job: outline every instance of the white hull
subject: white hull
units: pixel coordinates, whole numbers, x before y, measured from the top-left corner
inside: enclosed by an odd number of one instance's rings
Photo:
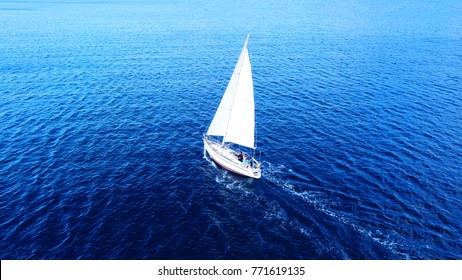
[[[205,148],[208,153],[213,160],[222,167],[228,170],[237,174],[257,179],[261,177],[261,171],[259,167],[259,163],[254,159],[253,159],[255,163],[253,168],[249,164],[245,165],[240,161],[239,161],[235,155],[235,151],[231,149],[226,147],[222,147],[220,143],[214,142],[204,137],[203,139]]]

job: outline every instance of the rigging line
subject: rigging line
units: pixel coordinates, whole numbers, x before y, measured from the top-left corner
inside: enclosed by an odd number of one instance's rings
[[[254,146],[253,150],[255,151],[256,150],[258,145],[257,146],[258,142],[258,133],[256,128],[257,126],[256,116],[254,116],[255,120],[255,127],[254,129],[255,133]]]

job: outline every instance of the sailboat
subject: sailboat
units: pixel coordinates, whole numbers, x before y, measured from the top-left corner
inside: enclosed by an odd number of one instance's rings
[[[261,177],[260,163],[254,158],[255,150],[255,109],[253,85],[251,67],[247,45],[248,45],[249,35],[248,35],[228,85],[212,121],[206,133],[203,138],[204,146],[204,155],[206,151],[214,161],[222,167],[232,172],[245,176],[257,179]]]

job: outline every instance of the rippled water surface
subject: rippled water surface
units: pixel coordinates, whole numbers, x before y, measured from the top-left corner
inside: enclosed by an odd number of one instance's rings
[[[460,1],[312,1],[194,1],[109,1],[0,1],[0,259],[432,259],[462,259],[462,18]],[[257,150],[264,171],[261,180],[245,179],[218,168],[203,153],[202,137],[223,94],[248,32],[250,33],[249,49],[254,75],[257,127]]]

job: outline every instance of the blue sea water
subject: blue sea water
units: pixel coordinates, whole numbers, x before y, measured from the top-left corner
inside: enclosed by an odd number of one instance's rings
[[[462,2],[402,0],[382,1],[200,1],[0,1],[0,259],[462,259],[462,24]],[[248,32],[250,32],[249,51],[253,69],[256,109],[257,153],[264,169],[260,180],[242,178],[217,167],[204,156],[201,137],[210,123],[230,77]]]

